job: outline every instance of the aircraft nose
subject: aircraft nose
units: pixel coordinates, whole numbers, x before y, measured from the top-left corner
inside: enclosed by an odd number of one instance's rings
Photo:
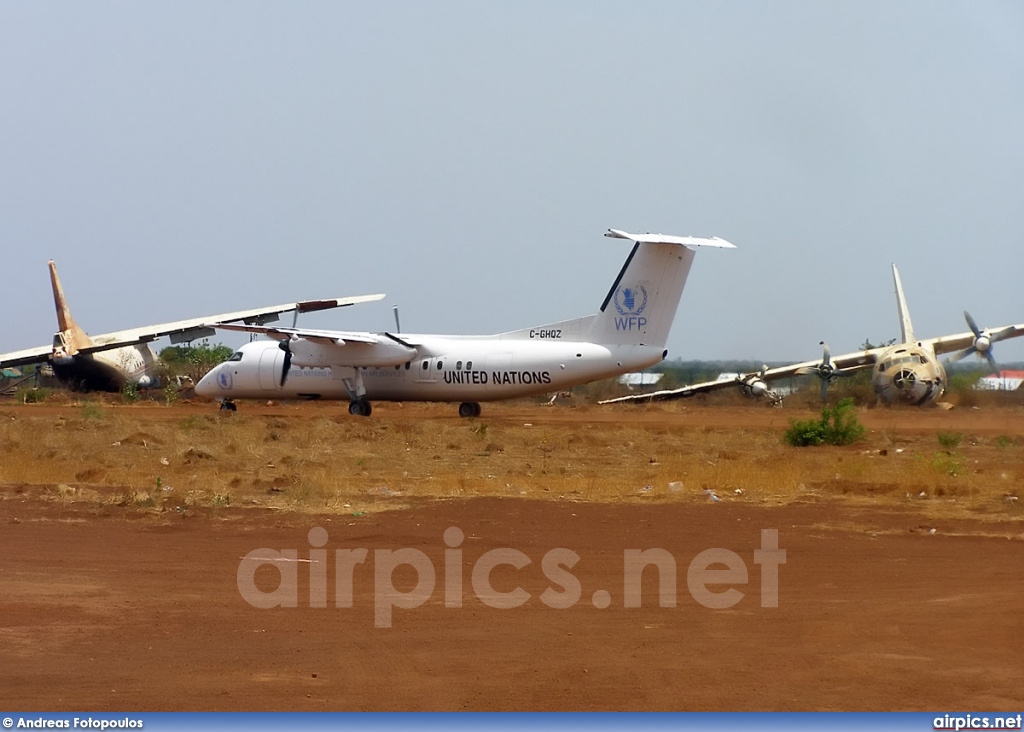
[[[196,384],[194,389],[196,394],[200,396],[208,396],[210,397],[219,395],[219,389],[217,383],[217,374],[219,366],[209,372]]]

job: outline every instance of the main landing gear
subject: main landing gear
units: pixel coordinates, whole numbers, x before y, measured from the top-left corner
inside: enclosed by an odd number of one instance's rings
[[[471,402],[467,402],[460,404],[458,411],[460,417],[464,418],[479,417],[481,413],[481,407],[479,403]]]
[[[221,400],[219,409],[222,411],[226,411],[233,412],[237,411],[237,407],[234,402],[230,398]]]
[[[349,403],[349,413],[354,416],[370,417],[372,410],[371,404],[365,400],[355,400]]]

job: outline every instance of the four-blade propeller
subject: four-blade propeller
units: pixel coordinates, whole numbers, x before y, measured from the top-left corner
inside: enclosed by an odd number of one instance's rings
[[[956,362],[976,352],[987,360],[995,375],[999,375],[999,369],[992,352],[992,345],[1012,334],[1013,328],[1007,328],[992,334],[986,329],[979,328],[969,312],[964,311],[965,320],[975,337],[973,344],[967,348],[954,354],[948,358],[952,362]]]
[[[818,365],[806,367],[797,370],[795,373],[799,375],[814,374],[818,376],[821,381],[821,398],[823,402],[827,399],[827,387],[835,378],[851,376],[855,373],[854,369],[839,369],[832,360],[830,349],[826,342],[822,341],[819,343],[823,348],[823,356],[822,360]]]

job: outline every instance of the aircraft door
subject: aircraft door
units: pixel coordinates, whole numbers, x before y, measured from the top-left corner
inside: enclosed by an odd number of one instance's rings
[[[432,383],[437,381],[439,376],[439,363],[444,359],[436,358],[425,358],[420,362],[412,364],[416,374],[416,381],[422,383]]]
[[[277,348],[263,350],[260,357],[259,370],[259,383],[261,389],[278,389],[280,385],[281,371],[282,369],[284,352]]]

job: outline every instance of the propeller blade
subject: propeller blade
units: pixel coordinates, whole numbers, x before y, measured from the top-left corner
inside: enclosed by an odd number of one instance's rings
[[[820,344],[823,348],[823,364],[829,364],[831,361],[831,354],[830,349],[827,343],[821,340]]]
[[[399,314],[399,309],[397,305],[393,306],[393,310],[396,328],[396,333],[401,333]]]
[[[970,329],[976,337],[981,336],[982,332],[978,327],[976,323],[968,311],[965,310],[964,313],[965,319]]]
[[[975,353],[977,349],[973,346],[971,346],[966,349],[957,352],[953,354],[949,357],[949,361],[954,362],[959,361]]]
[[[824,403],[827,399],[827,388],[829,383],[827,379],[821,379],[821,399]]]
[[[985,354],[986,358],[993,371],[993,375],[997,377],[1001,374],[998,366],[990,349]]]
[[[1003,340],[1015,333],[1015,329],[1012,325],[989,335],[990,342],[993,343]]]
[[[280,386],[284,387],[287,380],[292,358],[292,353],[290,347],[290,340],[281,340],[279,346],[284,351],[284,355],[282,371],[280,379]]]

